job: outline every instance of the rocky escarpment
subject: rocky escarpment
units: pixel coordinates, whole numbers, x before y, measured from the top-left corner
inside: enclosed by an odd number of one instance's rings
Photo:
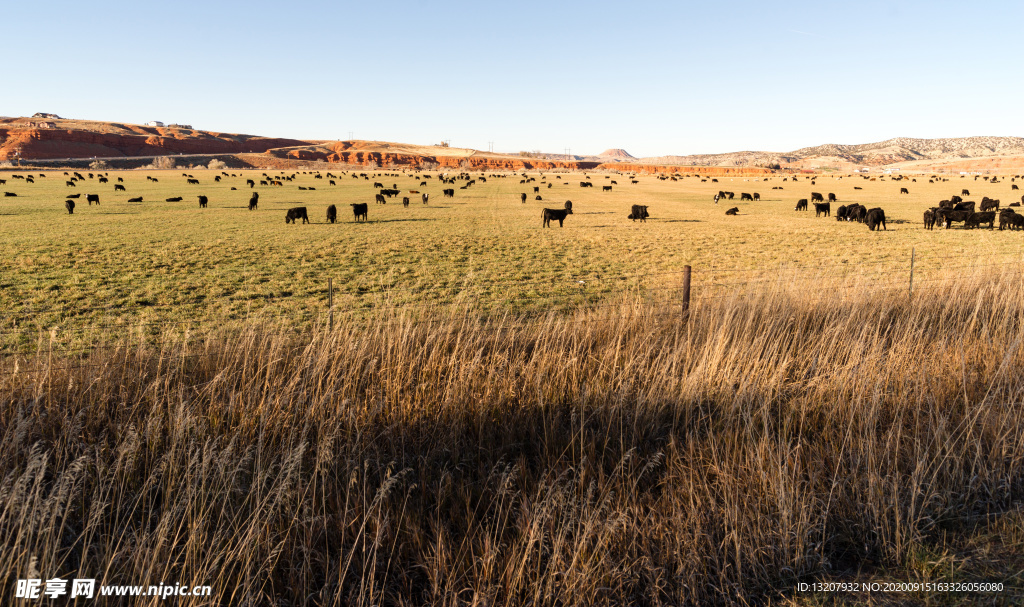
[[[121,157],[189,154],[225,154],[263,152],[270,149],[304,144],[300,140],[220,133],[185,129],[62,120],[40,122],[23,119],[7,119],[0,122],[0,160],[9,160],[18,156],[23,160],[94,157]]]

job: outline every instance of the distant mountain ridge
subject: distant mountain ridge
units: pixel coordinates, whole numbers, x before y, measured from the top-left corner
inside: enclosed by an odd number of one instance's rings
[[[777,164],[784,166],[818,158],[869,166],[875,166],[919,160],[949,160],[968,159],[998,156],[1024,156],[1024,137],[976,136],[975,137],[927,139],[899,137],[875,143],[857,144],[825,144],[803,148],[789,152],[749,151],[715,154],[702,154],[675,156],[643,157],[639,162],[653,164],[672,164],[706,166],[767,166]]]

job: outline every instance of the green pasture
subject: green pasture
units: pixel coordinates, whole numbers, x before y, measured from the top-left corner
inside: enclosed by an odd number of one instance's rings
[[[970,177],[928,184],[928,176],[908,176],[902,181],[823,174],[813,186],[807,176],[776,175],[768,179],[683,177],[675,182],[641,174],[634,186],[626,175],[602,173],[529,173],[536,181],[523,185],[519,174],[471,173],[477,184],[441,185],[435,173],[368,172],[369,180],[335,169],[303,173],[279,186],[248,187],[245,179],[265,179],[260,170],[224,170],[236,176],[213,180],[221,171],[191,169],[107,171],[108,183],[88,178],[69,188],[63,171],[0,171],[0,190],[18,194],[0,199],[0,306],[3,331],[45,328],[53,333],[86,327],[119,327],[141,322],[182,322],[190,327],[213,326],[259,314],[303,320],[321,317],[328,304],[328,279],[333,279],[336,313],[373,313],[383,307],[419,310],[466,303],[487,312],[535,312],[597,303],[625,292],[673,293],[684,265],[693,265],[695,297],[721,285],[767,280],[806,280],[808,291],[822,296],[813,267],[849,279],[903,280],[909,273],[911,250],[915,249],[915,272],[920,280],[979,264],[1017,263],[1021,256],[1024,233],[994,230],[923,230],[922,211],[966,187],[972,192],[967,199],[998,198],[1005,204],[1021,200],[1008,175],[995,184]],[[836,193],[841,204],[854,202],[886,210],[888,231],[871,233],[866,226],[794,211],[795,202],[813,192]],[[541,209],[561,207],[570,199],[575,210],[562,227],[542,228]],[[412,202],[406,209],[400,197],[375,205],[375,181],[401,190]],[[306,206],[312,224],[285,225],[286,210]],[[648,204],[651,217],[645,224],[626,219],[632,204]],[[350,203],[369,202],[369,221],[354,223]],[[64,211],[65,194],[80,193],[73,216]],[[326,224],[325,212],[330,203],[338,206],[339,224]],[[737,199],[712,203],[717,190],[733,191]],[[260,192],[259,210],[246,210],[251,191]],[[739,202],[741,192],[760,193],[760,202]],[[100,206],[86,204],[88,193],[100,194]],[[14,174],[35,175],[35,184],[12,178]],[[207,209],[197,207],[200,193],[210,198]],[[454,187],[455,198],[443,199],[441,189]],[[410,189],[430,194],[427,206]],[[738,217],[724,215],[731,206],[739,207]],[[127,191],[114,192],[118,176]],[[201,182],[189,186],[183,172]],[[588,177],[594,188],[579,187]]]

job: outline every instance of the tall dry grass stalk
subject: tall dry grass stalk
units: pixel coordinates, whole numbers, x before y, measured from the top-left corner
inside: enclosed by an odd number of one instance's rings
[[[905,291],[834,290],[824,276],[815,300],[783,283],[720,296],[697,306],[685,324],[674,307],[623,303],[617,308],[532,319],[477,319],[464,313],[426,322],[399,313],[374,320],[342,320],[333,332],[258,325],[195,342],[170,338],[159,349],[123,341],[72,364],[45,355],[6,364],[0,380],[0,573],[6,603],[13,583],[34,568],[44,577],[97,578],[102,583],[212,585],[215,599],[182,604],[281,605],[552,605],[744,603],[791,592],[795,583],[866,564],[901,567],[922,546],[978,515],[1010,509],[1024,497],[1024,365],[1020,271],[997,275],[962,276],[909,298]]]

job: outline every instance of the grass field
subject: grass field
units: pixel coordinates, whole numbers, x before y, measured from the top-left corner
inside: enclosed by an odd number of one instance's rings
[[[247,211],[249,170],[216,185],[213,171],[188,171],[202,183],[188,186],[181,170],[110,172],[111,183],[65,187],[62,173],[0,186],[19,195],[2,199],[0,397],[0,592],[30,574],[121,584],[178,583],[211,585],[213,598],[180,600],[187,605],[470,605],[891,604],[1021,603],[1024,599],[1024,379],[1021,232],[922,228],[922,210],[962,190],[1010,202],[1010,184],[961,179],[935,184],[818,176],[818,181],[670,180],[591,174],[595,189],[580,189],[581,175],[533,175],[528,203],[520,204],[521,177],[489,178],[444,200],[437,179],[338,176],[336,186],[302,173],[282,187],[262,187],[258,211]],[[798,583],[831,582],[1002,583],[999,592],[819,593],[798,591]],[[887,211],[888,232],[792,210],[812,190]],[[373,204],[373,181],[431,193],[430,205]],[[679,307],[680,269],[694,267],[694,304],[685,317]],[[575,204],[563,228],[541,228],[541,207]],[[312,225],[285,225],[286,208],[307,206]],[[645,225],[625,219],[631,204],[647,204],[653,217]],[[369,222],[352,222],[350,202],[370,202]],[[335,327],[327,325],[327,278],[334,280]],[[62,208],[69,190],[84,194],[71,217]],[[339,205],[340,224],[323,223],[328,204]],[[711,202],[718,189],[736,192],[736,201]],[[761,202],[739,203],[740,192],[761,193]],[[911,249],[915,251],[913,296],[908,295]],[[100,207],[84,204],[85,193],[100,193]],[[157,605],[144,597],[122,604]],[[128,191],[113,194],[117,176]]]
[[[911,249],[916,249],[915,274],[922,282],[966,266],[1019,261],[1024,239],[1020,233],[980,230],[923,230],[922,211],[966,187],[977,201],[986,195],[1007,204],[1018,197],[1008,178],[995,185],[968,177],[930,184],[927,178],[898,182],[823,175],[813,187],[809,180],[720,178],[718,184],[688,176],[675,182],[642,175],[635,186],[623,175],[590,174],[595,188],[580,189],[581,174],[531,174],[537,181],[522,186],[518,174],[479,182],[465,190],[439,184],[435,174],[421,187],[419,178],[370,173],[370,180],[339,174],[336,187],[302,172],[281,187],[259,187],[260,209],[248,212],[246,178],[261,179],[261,171],[226,170],[238,176],[214,183],[218,170],[109,171],[110,184],[87,179],[70,189],[62,172],[45,172],[31,185],[0,170],[1,188],[19,195],[0,199],[4,233],[0,253],[6,267],[0,287],[0,307],[6,311],[3,329],[129,325],[149,321],[218,325],[258,313],[295,319],[314,318],[327,309],[327,278],[333,278],[336,310],[367,313],[383,307],[461,304],[491,312],[538,312],[603,302],[630,290],[671,295],[683,265],[694,266],[695,297],[714,294],[717,285],[753,280],[797,280],[814,290],[814,269],[849,275],[849,281],[904,282],[909,278]],[[874,234],[865,227],[794,211],[795,201],[813,192],[836,193],[840,201],[885,209],[890,230]],[[572,199],[575,211],[562,230],[541,228],[540,209],[560,206]],[[374,181],[396,185],[414,200],[407,209],[395,198],[385,205],[373,205]],[[307,206],[312,225],[284,225],[285,210],[294,206]],[[648,204],[652,217],[645,225],[626,219],[631,204]],[[370,202],[369,222],[354,224],[348,203]],[[82,193],[73,216],[66,215],[63,205],[67,193]],[[324,220],[327,205],[338,204],[341,222],[332,226]],[[719,189],[736,192],[736,200],[713,204],[712,197]],[[761,193],[761,202],[739,202],[740,192]],[[431,203],[423,206],[408,190],[430,193]],[[100,194],[101,207],[85,205],[85,193]],[[456,188],[454,199],[442,199],[442,186]],[[198,194],[210,197],[208,209],[198,209]],[[123,178],[126,192],[113,192],[117,177]],[[740,216],[725,217],[724,210],[738,205]],[[200,180],[200,185],[187,185],[185,172]],[[539,186],[543,201],[534,200],[533,186]],[[167,203],[164,199],[182,195],[183,202]],[[529,192],[527,203],[520,204],[520,192]],[[610,194],[600,189],[617,180]],[[144,203],[126,202],[141,195]],[[897,195],[902,185],[911,195]]]

